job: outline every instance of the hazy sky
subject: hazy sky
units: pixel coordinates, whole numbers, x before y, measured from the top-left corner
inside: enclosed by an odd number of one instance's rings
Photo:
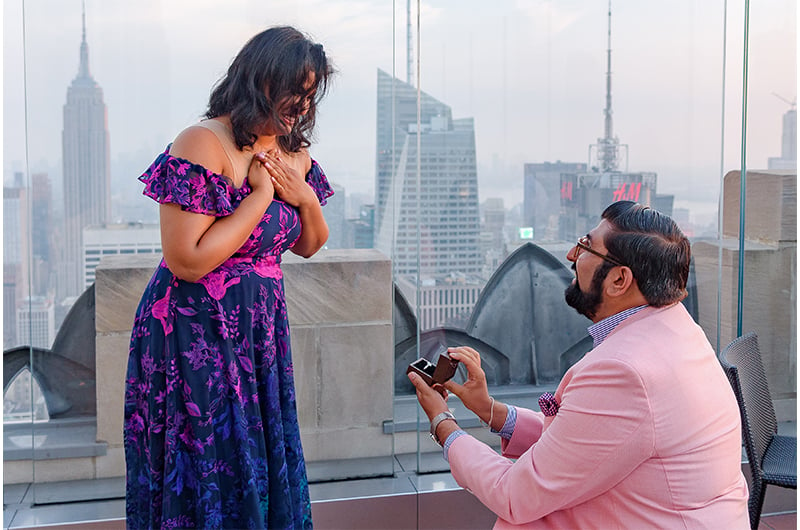
[[[136,188],[135,178],[182,128],[198,119],[205,109],[210,89],[248,38],[272,24],[292,24],[323,44],[339,71],[328,98],[321,104],[317,142],[311,150],[331,179],[352,191],[372,191],[374,175],[376,68],[406,78],[406,2],[391,0],[85,0],[91,74],[104,90],[110,136],[113,179]],[[523,163],[550,161],[587,162],[589,146],[603,134],[607,33],[607,1],[427,0],[421,4],[421,89],[451,106],[455,117],[475,117],[481,200],[499,195],[509,207],[521,201]],[[716,202],[720,172],[724,1],[673,0],[666,2],[615,0],[612,6],[612,52],[614,132],[630,149],[629,170],[658,172],[660,193],[676,193],[676,207]],[[3,1],[3,168],[6,181],[14,170],[25,170],[26,108],[29,169],[61,177],[61,136],[66,89],[78,71],[81,24],[81,0],[26,0],[23,56],[22,0]],[[796,3],[792,0],[762,0],[750,3],[750,27],[747,138],[747,167],[765,169],[768,157],[780,156],[781,118],[790,106],[772,93],[793,101],[796,97]],[[742,45],[744,0],[727,1],[727,54],[725,170],[739,168],[741,156]]]

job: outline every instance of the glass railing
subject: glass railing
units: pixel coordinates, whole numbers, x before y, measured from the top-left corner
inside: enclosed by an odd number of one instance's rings
[[[567,367],[589,349],[585,319],[563,304],[563,291],[572,275],[565,257],[575,240],[590,230],[607,204],[625,198],[645,203],[672,216],[693,242],[694,261],[688,307],[715,347],[723,346],[744,330],[759,331],[763,351],[773,359],[770,375],[780,414],[791,418],[796,397],[796,4],[788,0],[765,3],[676,1],[664,10],[647,3],[463,2],[227,2],[201,7],[141,0],[126,3],[17,1],[4,2],[4,407],[5,443],[6,482],[52,480],[37,471],[37,443],[57,442],[67,426],[85,425],[90,438],[102,381],[95,379],[94,336],[85,331],[93,314],[95,269],[105,256],[159,255],[158,210],[136,179],[179,133],[204,115],[210,90],[247,39],[269,25],[292,24],[322,43],[339,73],[320,108],[313,154],[337,192],[323,210],[331,231],[326,250],[376,248],[391,258],[394,319],[394,382],[382,389],[394,399],[394,418],[388,418],[383,430],[396,460],[386,473],[446,471],[446,461],[421,457],[439,450],[427,437],[427,424],[404,373],[408,363],[445,345],[469,344],[483,353],[493,393],[512,403],[535,406],[536,395],[555,386]],[[466,427],[479,434],[478,421],[461,411]],[[96,439],[80,458],[98,458]],[[125,474],[118,452],[115,467]]]

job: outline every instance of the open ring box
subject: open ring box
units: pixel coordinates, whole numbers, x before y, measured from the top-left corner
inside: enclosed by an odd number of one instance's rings
[[[449,357],[446,348],[441,348],[434,358],[435,364],[424,357],[416,360],[409,364],[406,373],[416,372],[430,387],[436,384],[441,384],[452,378],[455,374],[459,361]]]

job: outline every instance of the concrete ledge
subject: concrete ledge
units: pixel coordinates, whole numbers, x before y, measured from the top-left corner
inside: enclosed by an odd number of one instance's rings
[[[3,430],[3,449],[4,461],[67,459],[73,458],[101,456],[106,454],[107,444],[96,440],[96,427],[95,418],[86,418],[82,419],[54,420],[46,422],[11,424],[5,424]]]

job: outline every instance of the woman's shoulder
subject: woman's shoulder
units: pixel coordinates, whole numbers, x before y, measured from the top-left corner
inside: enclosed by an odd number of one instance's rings
[[[178,134],[168,150],[169,155],[199,165],[216,174],[223,174],[227,158],[222,145],[214,132],[210,129],[199,124],[195,124],[186,128]]]
[[[231,214],[235,208],[251,190],[246,183],[238,188],[234,186],[230,179],[217,169],[219,165],[214,163],[213,159],[207,156],[197,156],[196,147],[181,148],[173,143],[161,154],[138,179],[146,185],[142,193],[160,203],[174,203],[180,205],[184,210],[209,215],[222,216]],[[202,131],[191,131],[187,129],[178,136],[183,141],[192,140],[197,136],[197,144],[201,145],[206,142],[213,146],[213,137],[209,140]]]

